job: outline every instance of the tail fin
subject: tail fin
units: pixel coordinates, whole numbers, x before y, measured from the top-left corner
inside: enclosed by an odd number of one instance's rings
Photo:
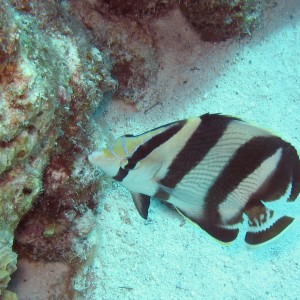
[[[246,243],[250,245],[258,245],[269,241],[276,237],[284,231],[294,220],[294,218],[287,216],[283,216],[275,221],[275,223],[271,225],[272,226],[264,230],[259,230],[261,229],[257,227],[258,231],[248,231],[245,238]]]
[[[281,234],[294,220],[294,218],[287,216],[277,217],[273,210],[270,210],[262,204],[260,201],[251,207],[245,212],[249,218],[248,222],[249,228],[246,234],[245,239],[246,243],[253,245],[257,245],[268,242]]]

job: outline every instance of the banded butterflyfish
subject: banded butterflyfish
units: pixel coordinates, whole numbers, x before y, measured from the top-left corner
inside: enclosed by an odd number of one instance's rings
[[[246,216],[248,222],[248,228],[245,238],[246,243],[253,245],[265,243],[281,233],[293,222],[294,218],[284,215],[278,215],[274,210],[267,208],[268,202],[278,200],[286,195],[284,202],[294,201],[300,193],[300,162],[297,152],[293,146],[270,132],[244,122],[238,118],[216,114],[206,114],[199,117],[179,121],[162,126],[140,135],[125,135],[119,138],[109,147],[100,151],[93,152],[89,157],[89,161],[120,183],[130,191],[139,214],[146,220],[151,197],[155,198],[173,205],[180,214],[198,225],[209,234],[218,240],[226,243],[232,241],[237,237],[240,225]]]

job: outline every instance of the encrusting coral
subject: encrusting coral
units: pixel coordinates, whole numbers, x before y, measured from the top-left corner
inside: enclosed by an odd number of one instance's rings
[[[137,19],[151,19],[155,17],[159,17],[167,13],[173,7],[174,7],[178,0],[142,0],[138,1],[130,0],[101,0],[94,2],[94,6],[98,11],[107,15],[117,15],[130,18]]]
[[[91,45],[91,39],[81,26],[72,20],[61,6],[55,2],[25,1],[14,1],[2,0],[0,4],[0,179],[0,298],[10,294],[6,290],[12,272],[16,270],[17,256],[12,250],[14,232],[22,217],[22,223],[18,226],[15,247],[21,256],[26,255],[32,259],[45,258],[56,260],[64,258],[67,262],[77,256],[74,244],[89,234],[88,226],[83,227],[82,233],[78,233],[81,227],[76,225],[95,205],[99,183],[92,172],[80,173],[86,163],[86,148],[90,146],[96,133],[91,123],[88,127],[89,116],[103,99],[103,93],[115,89],[116,83],[110,76],[109,67],[99,50]],[[25,216],[37,198],[38,199],[30,213]],[[51,257],[44,251],[57,249],[51,252]],[[63,246],[64,242],[71,247],[63,254],[68,246]],[[95,222],[89,213],[88,220]],[[33,216],[37,216],[36,222],[31,221]],[[39,252],[45,255],[34,255]]]
[[[242,0],[204,0],[200,1],[194,0],[182,0],[180,3],[180,9],[189,22],[195,27],[200,34],[202,39],[209,42],[220,42],[235,37],[250,35],[253,29],[257,24],[261,16],[263,5],[261,0],[250,0],[246,1]]]
[[[259,22],[266,1],[254,0],[247,1],[237,0],[153,0],[149,1],[117,0],[88,0],[78,1],[70,0],[69,3],[75,13],[100,41],[113,59],[112,75],[119,81],[119,87],[115,94],[116,98],[134,106],[138,110],[138,104],[145,95],[148,86],[156,80],[156,76],[160,66],[155,42],[157,37],[152,25],[159,18],[161,18],[177,8],[187,21],[199,34],[202,40],[209,42],[218,42],[225,41],[231,38],[239,38],[250,34]]]
[[[160,11],[159,9],[147,10],[146,0],[133,4],[133,1],[120,2],[104,1],[71,1],[70,4],[75,14],[80,17],[88,28],[92,29],[94,34],[97,38],[105,51],[109,51],[109,54],[113,62],[112,75],[118,80],[119,86],[114,96],[127,104],[136,105],[143,97],[145,91],[149,85],[156,77],[159,66],[156,58],[154,37],[146,21]],[[136,11],[127,10],[127,7],[136,8]]]

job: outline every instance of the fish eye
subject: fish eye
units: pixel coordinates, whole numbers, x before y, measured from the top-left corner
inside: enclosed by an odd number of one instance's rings
[[[120,168],[125,169],[126,169],[126,165],[128,164],[128,159],[125,158],[121,160],[120,163]]]

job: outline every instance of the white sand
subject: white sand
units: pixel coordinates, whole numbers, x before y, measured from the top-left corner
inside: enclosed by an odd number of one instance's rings
[[[146,224],[136,211],[129,192],[116,183],[109,180],[106,196],[100,200],[99,217],[100,245],[93,269],[95,276],[90,284],[95,285],[95,290],[85,298],[101,300],[130,299],[278,299],[300,299],[300,242],[300,220],[295,221],[295,225],[276,241],[258,249],[248,249],[243,241],[242,234],[229,248],[216,242],[200,229],[184,221],[177,213],[153,200],[149,212],[150,221]],[[265,16],[264,26],[251,37],[240,41],[212,45],[201,42],[185,23],[177,11],[152,25],[157,30],[160,64],[164,68],[159,71],[157,83],[150,90],[145,100],[140,106],[140,112],[134,112],[115,101],[107,103],[105,118],[110,125],[112,132],[116,137],[128,133],[137,134],[166,123],[179,119],[211,112],[236,115],[272,129],[300,149],[300,0],[295,0],[284,1]],[[297,205],[291,205],[291,211],[300,218],[299,199]]]

